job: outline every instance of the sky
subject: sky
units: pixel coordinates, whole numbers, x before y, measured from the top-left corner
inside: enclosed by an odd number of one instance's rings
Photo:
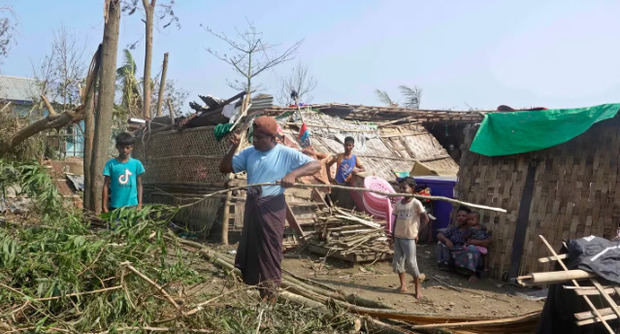
[[[190,93],[190,100],[198,100],[197,94],[227,98],[237,93],[226,85],[226,81],[238,78],[230,67],[208,53],[208,48],[227,53],[226,45],[205,30],[204,26],[233,37],[251,21],[263,35],[263,39],[281,49],[303,40],[295,59],[255,78],[268,94],[278,95],[282,81],[297,63],[307,66],[318,85],[307,102],[381,105],[374,90],[386,90],[394,100],[401,101],[398,85],[416,86],[422,89],[421,109],[490,110],[502,104],[518,107],[542,106],[552,108],[579,107],[620,101],[620,12],[620,1],[441,1],[388,0],[292,1],[176,0],[174,9],[181,27],[156,28],[154,38],[153,75],[159,74],[164,52],[170,52],[167,78]],[[1,2],[12,7],[16,24],[15,42],[0,66],[0,74],[31,77],[34,68],[50,50],[54,32],[62,25],[79,40],[87,64],[101,39],[103,31],[103,0],[6,0]],[[143,66],[144,26],[140,20],[143,14],[139,10],[132,16],[122,15],[118,64],[122,62],[122,49],[137,41],[137,48],[132,51],[141,75]]]

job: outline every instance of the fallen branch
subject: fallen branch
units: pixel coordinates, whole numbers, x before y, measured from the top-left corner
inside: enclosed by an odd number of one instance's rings
[[[44,301],[55,300],[60,299],[64,297],[72,297],[99,293],[109,291],[117,290],[123,288],[121,287],[123,286],[120,285],[116,286],[105,288],[94,290],[84,292],[67,294],[64,296],[59,296],[40,298],[32,299],[35,301]]]
[[[56,111],[55,110],[45,95],[40,95],[40,97],[44,103],[50,115],[57,115]]]
[[[180,307],[176,302],[163,288],[153,281],[148,277],[139,271],[130,264],[130,262],[124,262],[120,264],[132,272],[133,272],[153,286],[160,292],[164,295],[167,300],[178,310],[180,310]]]

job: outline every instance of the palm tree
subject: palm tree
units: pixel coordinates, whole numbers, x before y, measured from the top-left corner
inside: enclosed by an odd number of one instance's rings
[[[140,84],[135,76],[136,70],[136,64],[129,50],[124,48],[124,64],[117,69],[117,80],[121,81],[122,89],[122,96],[121,105],[131,117],[139,117],[142,113],[142,99],[140,93]]]
[[[402,104],[405,108],[419,109],[422,91],[419,87],[415,86],[413,88],[404,85],[400,85],[399,88],[404,98],[404,102]],[[395,107],[399,106],[399,103],[391,99],[388,93],[384,90],[376,89],[375,93],[382,104],[387,105],[385,106]]]
[[[398,106],[398,103],[394,102],[390,97],[387,92],[382,90],[376,89],[375,92],[378,98],[381,102],[382,103],[388,106],[393,107]]]
[[[404,106],[408,108],[419,109],[422,90],[416,86],[412,88],[404,85],[400,85],[399,88],[401,92],[405,99]]]

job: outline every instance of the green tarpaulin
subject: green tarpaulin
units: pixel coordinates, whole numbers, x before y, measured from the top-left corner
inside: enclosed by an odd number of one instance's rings
[[[596,106],[583,108],[526,111],[487,113],[472,143],[470,151],[488,156],[496,156],[516,154],[540,150],[566,142],[588,130],[593,124],[614,117],[620,108],[620,104],[605,104]]]

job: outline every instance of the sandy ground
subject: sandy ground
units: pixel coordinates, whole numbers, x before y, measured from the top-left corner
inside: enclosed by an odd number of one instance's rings
[[[348,294],[355,294],[365,298],[375,300],[395,309],[410,312],[457,316],[486,316],[491,317],[514,316],[543,309],[544,300],[530,300],[523,295],[537,292],[530,289],[519,288],[503,282],[487,278],[483,278],[473,283],[468,282],[467,277],[455,273],[439,270],[435,264],[433,249],[431,245],[418,245],[418,262],[420,269],[426,276],[426,280],[423,284],[423,296],[419,301],[413,297],[414,285],[410,284],[408,293],[403,294],[395,290],[399,287],[397,275],[392,272],[391,263],[387,261],[379,262],[373,264],[353,265],[338,260],[324,259],[304,251],[291,251],[286,254],[283,263],[283,268],[293,273],[328,285]]]

